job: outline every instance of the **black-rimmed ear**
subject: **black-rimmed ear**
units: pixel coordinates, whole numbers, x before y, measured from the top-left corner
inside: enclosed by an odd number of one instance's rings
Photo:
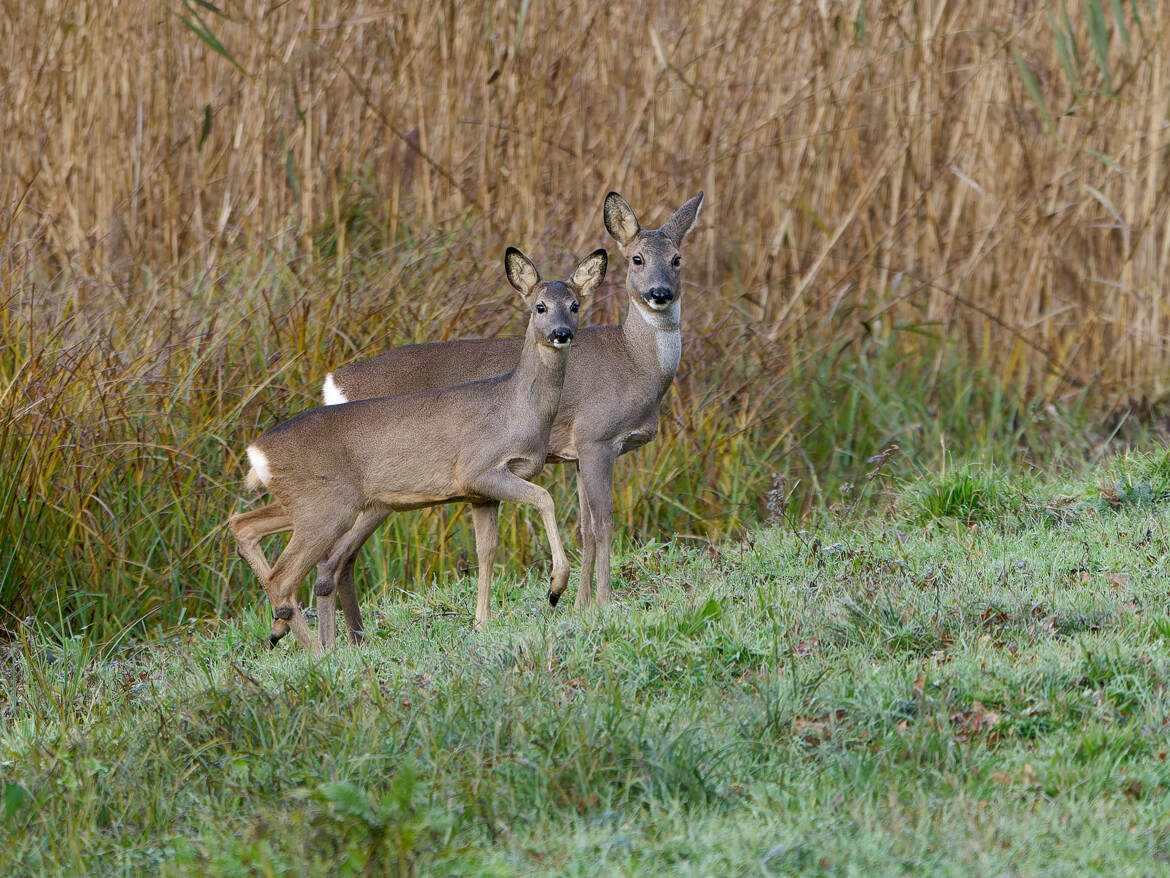
[[[696,223],[704,197],[704,192],[700,191],[697,195],[688,201],[673,214],[659,230],[663,234],[670,238],[676,247],[681,247],[685,238],[691,231]]]
[[[599,286],[605,277],[608,263],[608,254],[604,248],[599,248],[587,256],[576,268],[570,278],[570,282],[576,287],[581,297],[585,298]]]
[[[514,247],[507,247],[504,260],[506,274],[509,282],[523,297],[528,297],[540,282],[540,276],[534,264],[518,249]]]
[[[603,209],[603,218],[606,229],[618,244],[623,249],[633,241],[641,229],[637,217],[627,202],[616,192],[610,191],[605,198]]]

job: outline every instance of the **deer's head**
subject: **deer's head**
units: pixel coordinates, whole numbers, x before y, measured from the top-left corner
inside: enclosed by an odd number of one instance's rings
[[[556,349],[569,348],[578,328],[578,313],[581,304],[604,279],[608,260],[605,249],[598,249],[582,260],[567,281],[543,281],[531,260],[515,247],[508,247],[505,256],[505,268],[509,282],[521,295],[530,310],[530,324],[538,343]]]
[[[676,308],[681,296],[680,273],[683,260],[681,250],[684,240],[696,223],[704,196],[702,191],[683,205],[657,230],[643,229],[629,204],[617,192],[610,192],[605,199],[603,211],[605,226],[629,261],[626,280],[627,291],[636,306],[651,313],[663,313]]]

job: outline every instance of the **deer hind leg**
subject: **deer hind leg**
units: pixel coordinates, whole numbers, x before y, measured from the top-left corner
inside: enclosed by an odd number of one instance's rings
[[[536,507],[541,515],[553,560],[553,568],[548,595],[550,603],[555,606],[567,586],[569,574],[569,565],[556,523],[554,502],[546,489],[524,480],[506,469],[490,471],[481,476],[471,488],[471,492],[498,502],[513,502],[524,503]]]
[[[338,584],[338,591],[344,617],[348,641],[352,645],[360,645],[364,639],[364,628],[358,603],[354,578],[354,570],[357,553],[349,557],[343,566]]]
[[[361,512],[352,526],[332,547],[328,556],[317,565],[318,576],[314,585],[318,617],[318,628],[324,647],[329,648],[334,644],[336,633],[336,600],[340,597],[351,644],[360,642],[362,628],[353,578],[353,569],[357,553],[369,537],[386,518],[388,513],[380,509],[368,509]]]
[[[588,606],[592,600],[592,591],[596,546],[593,536],[593,529],[584,477],[583,477],[579,461],[576,468],[576,477],[579,506],[579,526],[582,554],[578,591],[574,603],[574,609],[581,610]]]
[[[492,569],[499,543],[498,520],[498,503],[493,502],[472,505],[472,516],[474,525],[478,571],[478,585],[475,628],[481,631],[490,619],[491,611],[490,599],[491,595]]]
[[[596,591],[594,602],[600,606],[609,603],[612,588],[611,551],[613,532],[613,472],[616,455],[608,446],[582,450],[578,463],[580,479],[584,486],[590,514],[591,536],[595,549],[593,556],[593,572],[596,578]]]
[[[231,516],[227,522],[236,540],[239,554],[249,565],[262,582],[270,575],[270,566],[260,546],[260,541],[263,537],[292,528],[292,520],[279,503],[272,503],[260,508]]]
[[[272,570],[260,546],[260,540],[266,536],[293,528],[293,522],[279,503],[271,503],[261,508],[232,516],[227,523],[236,539],[239,553],[249,565],[260,581],[270,599],[276,605],[275,597],[269,589]],[[287,621],[278,617],[274,621],[269,640],[270,646],[274,646],[290,630]]]

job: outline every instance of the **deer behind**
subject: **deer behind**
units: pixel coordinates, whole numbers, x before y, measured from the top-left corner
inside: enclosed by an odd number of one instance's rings
[[[657,433],[660,403],[672,383],[681,357],[681,246],[695,224],[704,198],[702,192],[684,204],[658,229],[643,229],[629,204],[615,192],[607,194],[602,212],[605,226],[629,260],[625,285],[630,305],[622,324],[584,328],[578,333],[568,366],[560,408],[550,436],[548,460],[576,463],[583,552],[580,587],[575,603],[579,609],[592,601],[592,582],[596,568],[598,604],[608,602],[611,592],[610,551],[613,531],[612,492],[614,463],[619,455],[651,441]],[[515,361],[522,340],[518,338],[464,340],[404,346],[327,374],[322,393],[326,404],[392,393],[412,392],[477,377],[499,374]],[[332,592],[337,584],[351,640],[360,639],[361,624],[352,572],[358,548],[382,520],[368,515],[318,568],[318,618],[332,631],[335,615]]]
[[[527,481],[541,470],[546,458],[549,433],[557,411],[580,303],[605,277],[606,251],[598,249],[579,265],[568,282],[542,282],[532,262],[511,247],[504,258],[509,280],[531,307],[528,328],[511,371],[496,377],[405,396],[369,399],[310,410],[266,432],[246,449],[252,466],[248,482],[264,484],[278,502],[229,519],[242,554],[260,578],[275,608],[276,620],[269,640],[272,646],[291,628],[302,646],[315,650],[317,644],[297,607],[296,590],[303,577],[363,515],[376,514],[381,521],[390,511],[468,500],[473,506],[480,568],[477,624],[486,622],[489,611],[491,565],[496,547],[496,510],[501,501],[525,502],[539,508],[553,555],[552,595],[559,595],[568,583],[568,564],[557,531],[552,500],[546,490]],[[290,529],[294,532],[276,564],[269,568],[258,542],[264,535]]]

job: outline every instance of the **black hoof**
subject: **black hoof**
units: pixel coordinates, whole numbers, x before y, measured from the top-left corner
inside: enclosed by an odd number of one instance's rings
[[[331,579],[321,578],[315,582],[313,589],[315,595],[320,597],[329,596],[335,591],[335,583]]]
[[[558,604],[561,595],[555,593],[550,590],[548,593],[548,599],[551,606],[554,607]]]

